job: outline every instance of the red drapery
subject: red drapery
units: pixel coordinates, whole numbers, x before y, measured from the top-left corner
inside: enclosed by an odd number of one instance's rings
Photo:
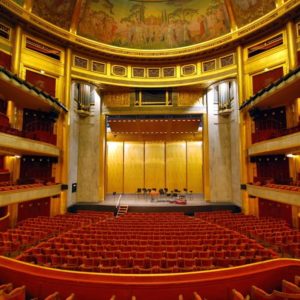
[[[255,94],[260,90],[267,86],[278,79],[283,76],[283,68],[281,67],[256,75],[255,74],[252,78],[253,86],[253,94]]]
[[[1,66],[9,70],[11,70],[11,55],[8,54],[4,52],[0,51],[0,66]]]
[[[291,226],[292,226],[292,209],[291,205],[280,203],[273,201],[260,198],[259,199],[259,217],[272,217],[276,218],[283,219]]]
[[[26,80],[42,90],[48,93],[52,96],[55,97],[56,89],[56,80],[55,78],[44,75],[28,70],[26,72]]]

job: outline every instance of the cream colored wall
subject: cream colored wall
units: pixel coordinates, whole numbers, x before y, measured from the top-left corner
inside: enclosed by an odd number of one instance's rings
[[[78,121],[79,130],[78,141],[78,148],[77,187],[77,202],[100,202],[100,176],[101,176],[99,159],[100,155],[100,135],[106,133],[100,131],[100,98],[95,96],[94,112],[90,116],[84,117],[80,117]]]
[[[132,193],[136,192],[137,188],[162,188],[166,187],[170,190],[187,188],[195,193],[203,193],[203,174],[202,167],[203,163],[202,146],[202,142],[188,142],[182,141],[179,142],[107,142],[107,193],[117,192]]]

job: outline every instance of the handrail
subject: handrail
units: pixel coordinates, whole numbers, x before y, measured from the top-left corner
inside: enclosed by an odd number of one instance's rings
[[[116,205],[116,208],[119,208],[122,196],[122,194],[120,194]]]

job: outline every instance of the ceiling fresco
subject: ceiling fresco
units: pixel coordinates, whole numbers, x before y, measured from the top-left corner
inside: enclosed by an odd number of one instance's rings
[[[275,6],[275,1],[265,0],[231,0],[232,2],[235,19],[238,27],[241,27],[247,24],[252,22],[257,19],[261,17],[272,10],[275,9],[276,5]]]
[[[22,6],[23,6],[25,0],[13,0],[13,1]]]
[[[275,0],[147,0],[40,0],[32,0],[32,13],[64,29],[70,30],[72,19],[74,23],[71,27],[76,30],[78,35],[103,43],[120,47],[139,49],[159,49],[178,48],[204,42],[231,32],[231,21],[237,24],[238,28],[242,27],[256,20],[276,8]],[[11,0],[23,6],[26,0]],[[235,20],[230,20],[229,13],[232,8],[231,16]]]
[[[70,28],[73,12],[75,6],[76,0],[46,0],[48,1],[42,0],[34,0],[33,2],[32,11],[33,13],[50,22],[62,28],[66,29]]]
[[[78,29],[78,34],[104,43],[122,47],[149,49],[158,49],[180,47],[190,45],[208,40],[224,34],[230,31],[230,25],[228,16],[225,5],[223,0],[205,0],[201,1],[197,0],[131,0],[127,1],[113,0],[98,1],[96,0],[87,0],[80,19]]]

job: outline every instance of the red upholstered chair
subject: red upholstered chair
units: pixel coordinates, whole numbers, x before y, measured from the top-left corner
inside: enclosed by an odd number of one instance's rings
[[[270,299],[279,300],[285,300],[296,299],[300,299],[300,294],[290,293],[282,292],[274,290],[271,295],[273,298]]]
[[[25,286],[21,286],[21,287],[16,288],[11,291],[12,292],[7,293],[3,290],[0,290],[0,299],[3,300],[25,300]]]
[[[60,297],[58,292],[54,292],[54,293],[46,297],[44,300],[60,300]]]
[[[76,298],[74,293],[73,293],[64,300],[75,300]]]
[[[197,271],[197,268],[194,258],[184,258],[183,261],[183,267],[179,269],[181,270],[179,271],[186,272],[190,272]]]
[[[232,290],[231,300],[250,300],[250,295],[248,295],[244,297],[240,292],[235,289]]]
[[[4,291],[6,293],[10,293],[13,289],[13,284],[11,283],[6,283],[8,284],[4,284],[0,285],[0,291]]]
[[[193,293],[194,296],[194,300],[203,300],[200,295],[196,292]]]
[[[275,290],[270,294],[259,288],[255,286],[252,286],[251,289],[251,300],[285,300],[296,299],[300,299],[300,294],[290,293],[280,292]]]
[[[288,293],[293,293],[300,294],[300,287],[299,287],[295,284],[286,280],[282,280],[282,291]]]

